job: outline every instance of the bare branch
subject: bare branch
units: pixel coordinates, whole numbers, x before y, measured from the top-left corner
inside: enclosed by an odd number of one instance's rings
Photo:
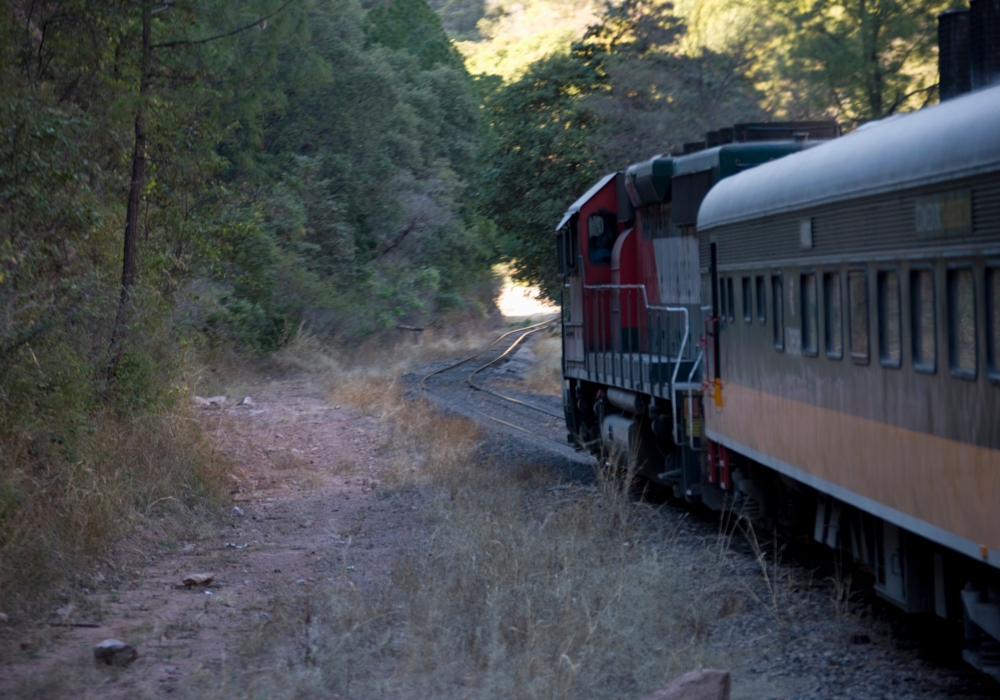
[[[195,40],[180,40],[156,44],[152,45],[151,49],[172,48],[184,46],[200,45],[239,34],[258,26],[262,23],[276,16],[285,10],[295,0],[287,0],[279,9],[269,15],[259,18],[248,24],[233,30],[209,37]]]
[[[409,223],[396,237],[391,243],[378,254],[376,260],[382,259],[396,248],[413,232],[423,229],[425,221],[418,217]]]

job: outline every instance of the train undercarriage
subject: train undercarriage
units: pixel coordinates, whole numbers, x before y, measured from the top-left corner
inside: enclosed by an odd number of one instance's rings
[[[564,402],[569,442],[602,458],[626,463],[636,476],[666,488],[675,499],[719,511],[729,511],[736,519],[745,519],[760,531],[774,532],[788,539],[806,537],[841,553],[870,576],[876,595],[908,614],[934,616],[963,624],[966,647],[962,655],[967,663],[1000,681],[1000,574],[991,568],[794,479],[702,435],[700,406],[706,392],[686,386],[674,392],[675,401],[590,381],[568,378],[564,383]]]

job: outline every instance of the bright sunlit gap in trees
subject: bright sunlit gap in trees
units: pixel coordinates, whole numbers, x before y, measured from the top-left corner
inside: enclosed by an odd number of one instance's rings
[[[503,277],[503,285],[496,301],[497,308],[506,319],[513,320],[548,315],[558,313],[559,307],[541,296],[541,291],[538,286],[525,284],[511,280],[509,268],[499,264],[495,269],[498,275]]]

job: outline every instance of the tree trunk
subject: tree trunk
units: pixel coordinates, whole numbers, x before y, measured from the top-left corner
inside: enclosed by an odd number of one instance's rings
[[[132,163],[132,175],[128,197],[124,240],[123,261],[119,304],[112,335],[107,372],[108,385],[113,384],[116,378],[118,366],[121,359],[127,334],[128,314],[131,288],[135,282],[136,260],[136,248],[138,233],[139,217],[146,162],[148,95],[150,89],[153,52],[151,32],[152,6],[150,0],[142,0],[142,61],[139,97],[135,120],[135,136]]]

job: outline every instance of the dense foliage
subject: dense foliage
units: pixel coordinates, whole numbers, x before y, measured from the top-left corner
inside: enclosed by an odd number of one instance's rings
[[[482,142],[478,87],[424,0],[405,0],[368,13],[354,0],[253,0],[247,3],[134,0],[0,1],[0,467],[0,570],[19,576],[11,561],[44,560],[102,540],[78,522],[122,518],[153,503],[174,502],[199,493],[197,455],[161,436],[190,440],[189,430],[176,431],[166,413],[186,392],[184,373],[190,351],[225,343],[257,356],[274,351],[302,327],[349,343],[402,321],[421,322],[445,313],[483,313],[493,291],[494,228],[468,205]],[[125,483],[145,484],[163,457],[185,463],[160,471],[183,475],[119,500],[110,492]],[[140,454],[141,445],[161,445],[156,454]],[[97,506],[120,504],[98,518]]]
[[[566,206],[603,174],[738,121],[833,116],[849,126],[934,101],[934,16],[952,0],[678,0],[624,0],[603,6],[595,0],[433,0],[395,0],[361,5],[359,0],[49,0],[0,0],[0,570],[14,553],[57,551],[54,532],[83,533],[70,516],[46,516],[39,503],[63,504],[51,511],[99,520],[71,499],[87,493],[91,503],[114,503],[102,485],[131,482],[132,463],[160,464],[130,452],[137,444],[161,444],[162,414],[189,390],[184,375],[188,353],[220,345],[262,357],[276,350],[300,329],[352,343],[399,323],[418,324],[452,314],[484,314],[496,289],[492,264],[504,259],[515,273],[557,297],[551,230]],[[187,474],[119,502],[125,511],[198,492],[197,456],[178,449],[167,473]],[[55,530],[19,531],[34,515]]]
[[[717,126],[765,118],[758,93],[733,56],[705,49],[692,56],[680,47],[687,30],[684,22],[672,12],[672,5],[651,0],[626,0],[608,9],[567,54],[556,54],[531,66],[521,78],[487,96],[486,102],[493,140],[489,166],[484,171],[483,208],[503,234],[504,249],[518,278],[540,284],[551,297],[559,298],[553,262],[553,228],[568,204],[605,173],[660,153],[669,152]]]

